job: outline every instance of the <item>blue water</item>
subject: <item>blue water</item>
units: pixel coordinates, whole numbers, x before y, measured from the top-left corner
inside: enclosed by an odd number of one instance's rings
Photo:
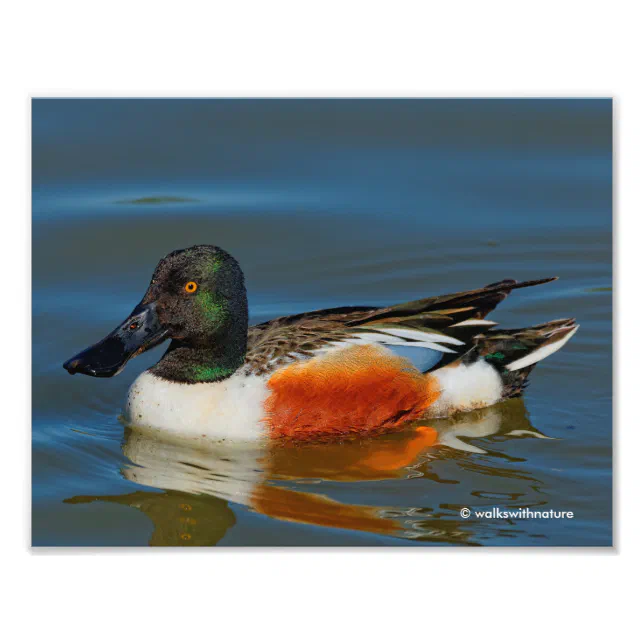
[[[612,108],[610,100],[38,100],[33,101],[33,544],[38,545],[610,545],[612,541],[612,267]],[[141,298],[157,260],[171,250],[201,243],[219,244],[239,259],[247,279],[252,324],[287,313],[345,304],[386,304],[473,288],[508,277],[524,279],[559,275],[559,282],[516,292],[492,315],[509,328],[575,315],[583,327],[568,346],[535,369],[524,401],[513,400],[483,412],[433,424],[440,440],[419,448],[414,431],[358,443],[226,453],[195,450],[125,428],[119,419],[126,390],[138,373],[158,360],[162,348],[141,356],[114,379],[69,378],[61,362],[113,329]],[[489,509],[526,507],[573,511],[574,519],[461,519],[460,508]]]

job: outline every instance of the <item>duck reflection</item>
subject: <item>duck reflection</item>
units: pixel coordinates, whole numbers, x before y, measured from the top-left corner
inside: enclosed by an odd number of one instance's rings
[[[434,419],[431,426],[419,423],[409,426],[404,432],[367,439],[356,439],[318,444],[276,443],[257,445],[204,442],[194,443],[171,441],[165,436],[133,428],[126,429],[123,451],[130,463],[121,470],[125,478],[142,486],[160,489],[163,493],[140,490],[126,495],[78,496],[68,499],[67,503],[102,501],[126,505],[144,512],[155,524],[149,545],[216,545],[235,524],[235,516],[230,504],[236,504],[263,515],[285,521],[332,528],[364,531],[390,536],[466,543],[472,540],[471,525],[459,520],[449,508],[429,509],[430,520],[416,521],[413,509],[380,507],[339,502],[324,494],[300,490],[322,482],[358,482],[423,477],[446,483],[433,475],[432,463],[438,459],[460,459],[466,467],[473,454],[483,454],[487,451],[470,441],[493,436],[498,440],[525,436],[547,438],[530,425],[522,399],[512,399],[500,405],[450,419]],[[511,466],[494,468],[494,476],[525,477]]]
[[[65,503],[77,504],[98,501],[108,502],[130,507],[140,510],[152,521],[154,528],[149,541],[150,546],[209,546],[216,545],[236,522],[235,515],[225,500],[215,497],[198,496],[186,493],[169,490],[162,493],[139,491],[124,495],[78,496],[65,500]]]

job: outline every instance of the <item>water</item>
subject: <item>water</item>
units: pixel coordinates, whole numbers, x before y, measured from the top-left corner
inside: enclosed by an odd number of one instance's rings
[[[266,101],[36,100],[33,104],[33,545],[104,546],[182,545],[610,545],[612,541],[611,235],[612,199],[611,102],[606,100],[454,101]],[[505,278],[527,279],[558,275],[559,282],[514,293],[492,316],[504,326],[517,327],[574,315],[583,326],[569,345],[537,367],[525,397],[454,419],[431,422],[431,428],[343,444],[196,448],[122,426],[119,416],[127,389],[138,373],[160,358],[159,348],[134,360],[114,379],[69,378],[61,362],[113,329],[141,298],[157,260],[171,250],[201,243],[219,244],[238,258],[247,276],[252,324],[287,313],[348,304],[385,304],[476,287]],[[478,510],[528,508],[573,511],[574,519],[461,518],[462,507]]]

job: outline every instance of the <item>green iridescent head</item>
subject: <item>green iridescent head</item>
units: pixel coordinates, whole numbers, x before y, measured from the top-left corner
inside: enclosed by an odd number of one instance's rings
[[[172,342],[164,358],[153,368],[153,372],[166,378],[186,382],[209,382],[225,379],[243,364],[247,347],[248,309],[243,274],[237,260],[217,246],[201,245],[171,252],[158,263],[142,303],[154,302],[159,322]]]
[[[156,268],[142,303],[155,302],[159,322],[168,332],[168,337],[193,346],[210,345],[228,334],[231,326],[241,326],[246,334],[248,318],[247,305],[243,274],[236,260],[225,251],[216,246],[200,245],[172,252],[162,259]]]

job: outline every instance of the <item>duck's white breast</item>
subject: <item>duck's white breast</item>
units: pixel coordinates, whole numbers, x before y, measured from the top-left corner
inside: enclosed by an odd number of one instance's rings
[[[130,387],[125,410],[126,421],[132,425],[162,430],[187,438],[216,438],[239,441],[260,439],[265,437],[265,428],[261,420],[265,417],[264,402],[269,393],[266,384],[266,379],[259,376],[236,374],[221,382],[189,384],[173,382],[160,378],[147,371],[139,376]]]

